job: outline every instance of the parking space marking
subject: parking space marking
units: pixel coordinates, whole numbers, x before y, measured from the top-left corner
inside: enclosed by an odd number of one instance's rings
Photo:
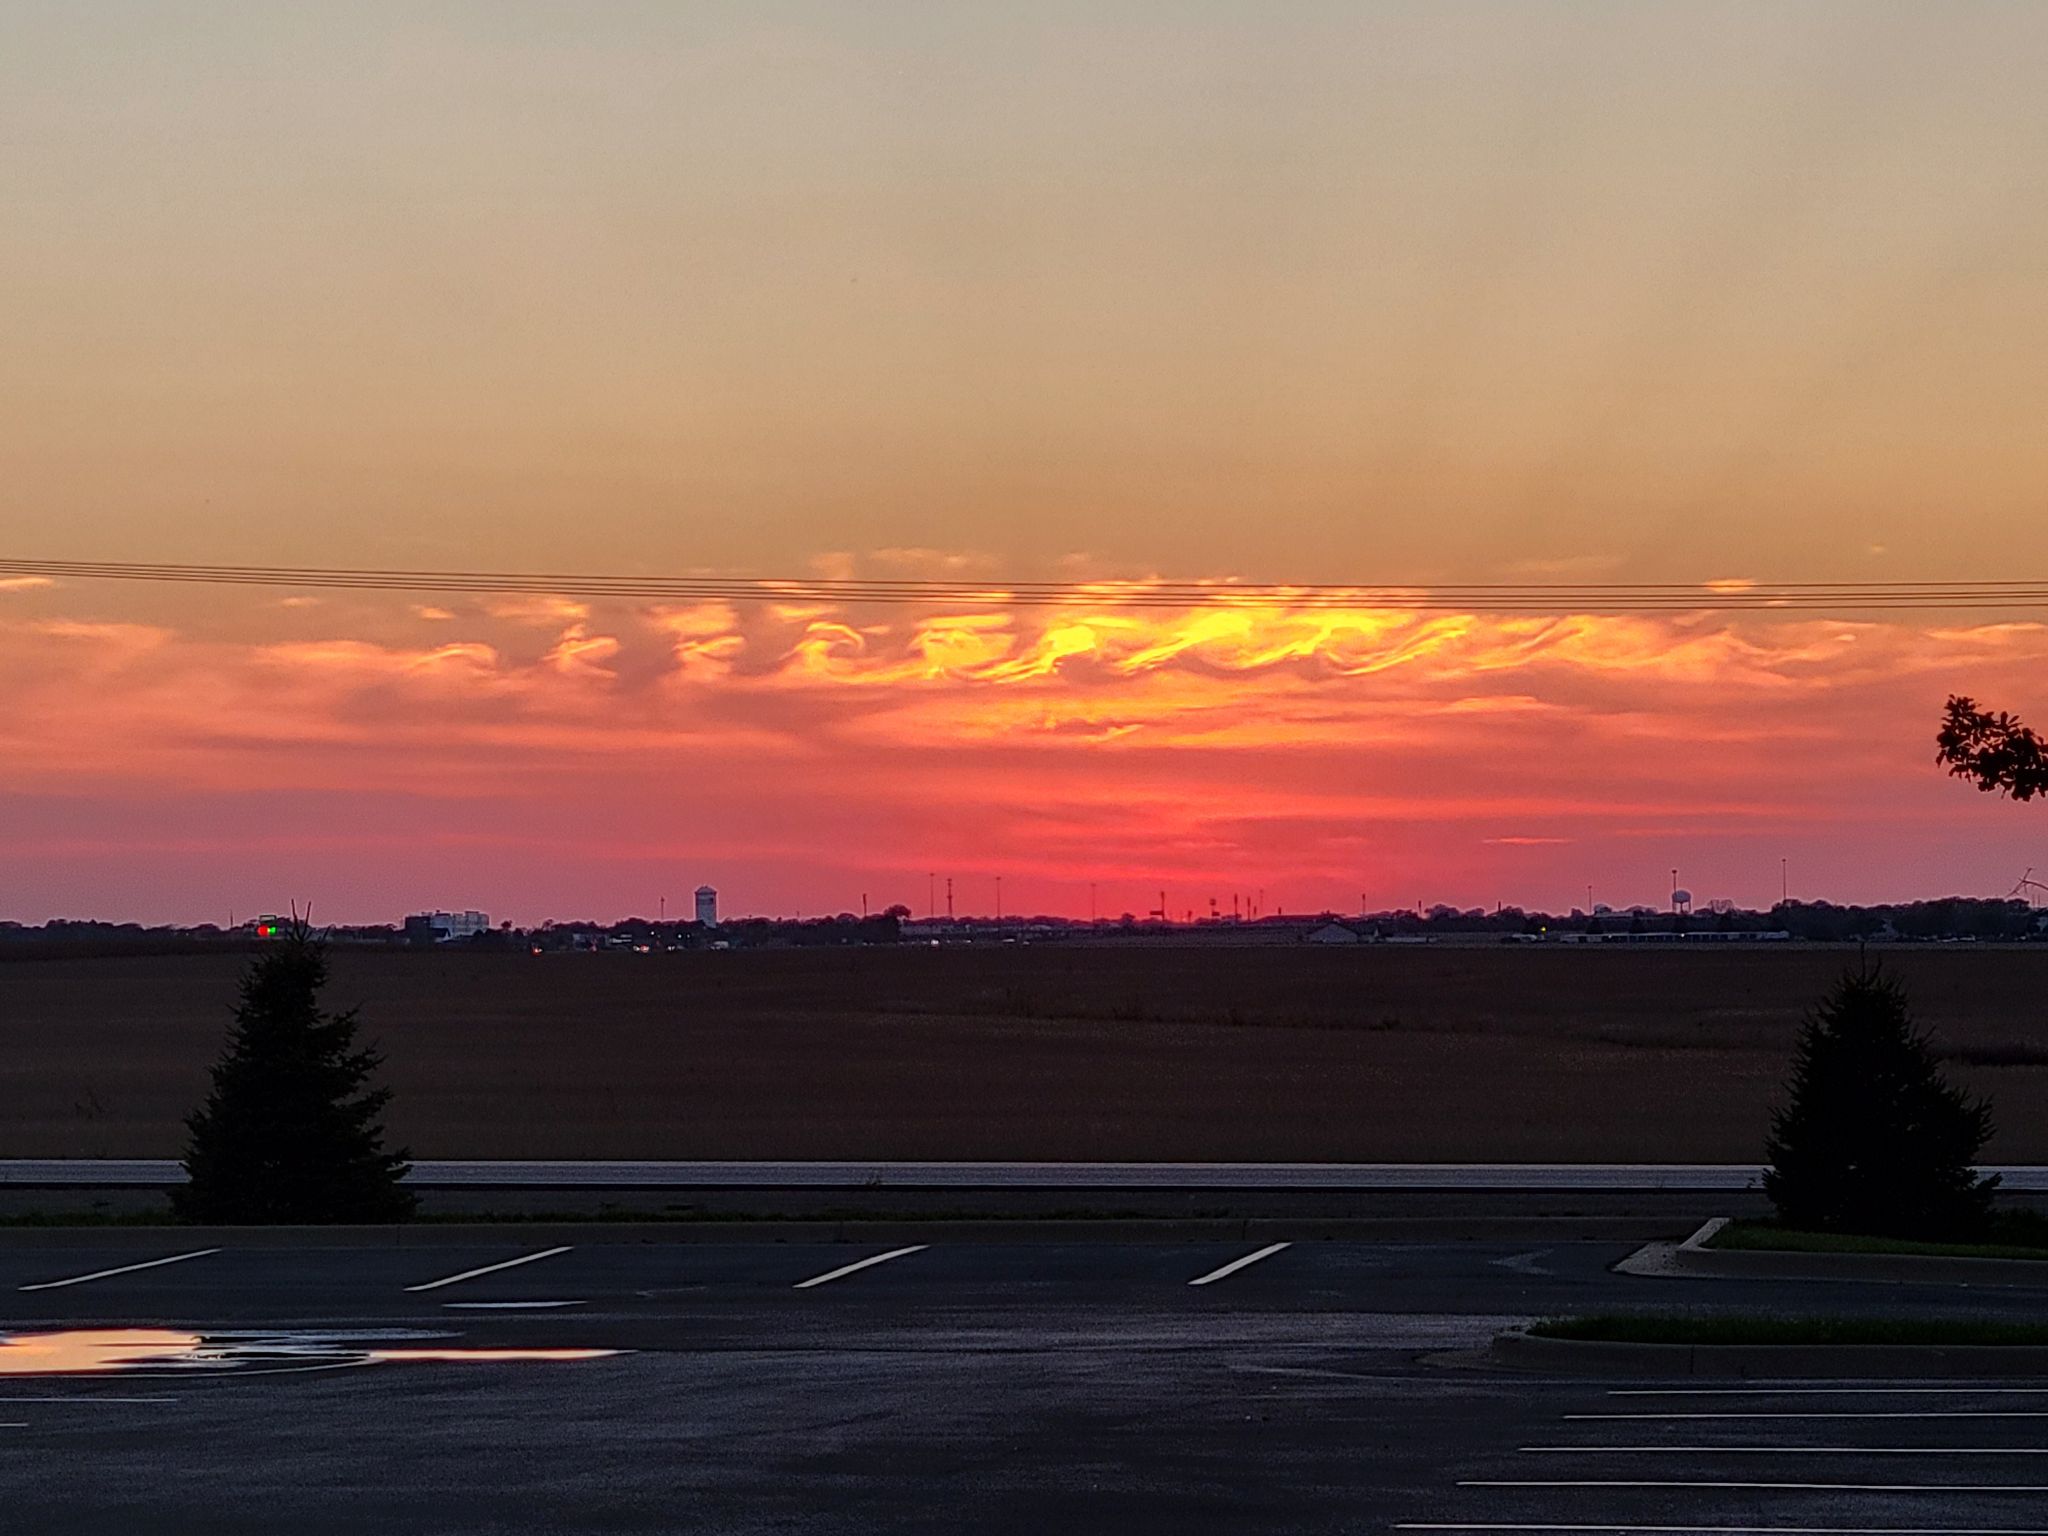
[[[1291,1246],[1290,1242],[1276,1242],[1249,1254],[1245,1255],[1188,1282],[1189,1286],[1205,1286],[1226,1278],[1249,1266],[1272,1256]]]
[[[1517,1447],[1522,1453],[1594,1455],[1617,1454],[1719,1455],[1780,1454],[1847,1456],[1861,1455],[1960,1456],[2048,1456],[2048,1447],[1992,1448],[1764,1445],[1539,1445]]]
[[[564,1308],[587,1304],[582,1300],[459,1301],[442,1303],[444,1307],[454,1309],[489,1310],[532,1310]]]
[[[67,1287],[121,1275],[155,1268],[217,1253],[221,1249],[209,1248],[46,1282],[23,1285],[18,1288],[21,1292],[32,1292]]]
[[[1583,1413],[1563,1415],[1566,1421],[1618,1421],[1645,1422],[1715,1420],[1851,1420],[1930,1419],[2027,1419],[2048,1418],[2048,1410],[1922,1410],[1918,1411],[1872,1411],[1868,1412],[1718,1411],[1655,1413]]]
[[[1551,1480],[1471,1479],[1461,1480],[1456,1486],[1477,1488],[1638,1489],[1714,1489],[1756,1491],[1795,1491],[1933,1493],[1979,1493],[1992,1494],[2048,1492],[2048,1485],[1860,1483],[1722,1480],[1588,1479]]]
[[[1860,1395],[1907,1396],[1957,1396],[2048,1395],[2048,1387],[1916,1387],[1860,1386],[1856,1387],[1755,1387],[1724,1389],[1698,1388],[1670,1389],[1610,1389],[1606,1395],[1617,1397],[1706,1397],[1749,1396],[1760,1397]]]
[[[408,1293],[429,1291],[489,1274],[535,1262],[571,1251],[572,1245],[563,1245],[472,1269],[428,1282],[405,1287]]]
[[[1411,1521],[1391,1526],[1396,1531],[1622,1536],[2048,1536],[2048,1527],[1981,1524],[1985,1516],[1964,1501],[2025,1498],[2038,1521],[2047,1486],[2044,1463],[1955,1462],[1937,1458],[2045,1457],[2048,1445],[1983,1446],[1962,1421],[2048,1418],[2010,1398],[1911,1412],[1850,1400],[1785,1401],[1802,1393],[1945,1394],[1950,1403],[1980,1394],[2044,1389],[1957,1386],[1894,1388],[1875,1386],[1605,1389],[1605,1407],[1652,1410],[1559,1413],[1562,1423],[1626,1421],[1608,1433],[1645,1435],[1669,1422],[1689,1422],[1710,1430],[1722,1420],[1744,1443],[1520,1445],[1519,1453],[1577,1458],[1577,1463],[1528,1465],[1531,1474],[1557,1469],[1569,1475],[1464,1477],[1454,1485],[1461,1490],[1501,1490],[1514,1507],[1475,1510],[1478,1519]],[[1957,1422],[1930,1426],[1929,1440],[1966,1436],[1964,1444],[1812,1444],[1835,1421],[1923,1419]],[[1663,1523],[1617,1522],[1610,1503],[1633,1494],[1633,1500],[1658,1494]],[[1890,1425],[1840,1433],[1889,1439]],[[2037,1481],[1994,1482],[1981,1479],[2007,1472]],[[1896,1524],[1848,1524],[1891,1515]],[[1767,1443],[1780,1433],[1803,1443]],[[1486,1519],[1487,1514],[1522,1515],[1522,1519]],[[1827,1494],[1817,1507],[1804,1496]],[[1699,1394],[1700,1403],[1672,1401]]]
[[[1553,1523],[1413,1522],[1394,1525],[1395,1530],[1459,1532],[1617,1533],[1621,1536],[2048,1536],[2048,1528],[1891,1526],[1735,1525],[1573,1524]]]
[[[794,1289],[806,1289],[821,1285],[883,1263],[925,1250],[929,1245],[920,1244],[900,1248],[866,1258],[795,1283]]]
[[[145,1404],[174,1404],[180,1400],[175,1396],[125,1397],[108,1397],[92,1396],[52,1397],[18,1397],[0,1398],[0,1405],[11,1406],[19,1405],[92,1404],[140,1405]]]

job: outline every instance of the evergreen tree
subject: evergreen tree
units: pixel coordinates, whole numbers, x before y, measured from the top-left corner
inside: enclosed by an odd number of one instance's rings
[[[304,920],[296,920],[281,940],[250,963],[241,980],[239,1004],[205,1104],[186,1121],[191,1135],[184,1161],[190,1182],[174,1193],[174,1207],[184,1219],[223,1223],[392,1222],[412,1215],[416,1198],[399,1183],[410,1166],[406,1151],[384,1152],[381,1118],[391,1092],[368,1084],[383,1058],[374,1049],[358,1048],[356,1012],[322,1013],[319,996],[328,976],[326,953]]]
[[[1978,1177],[1974,1161],[1992,1133],[1991,1107],[1944,1081],[1925,1034],[1914,1027],[1905,990],[1877,967],[1845,974],[1802,1026],[1789,1087],[1789,1103],[1773,1116],[1764,1186],[1782,1222],[1797,1229],[1932,1240],[1958,1240],[1980,1235],[1989,1219],[1997,1176]]]

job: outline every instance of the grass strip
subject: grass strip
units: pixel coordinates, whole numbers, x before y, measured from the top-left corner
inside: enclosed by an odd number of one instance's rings
[[[2029,1210],[2005,1212],[1995,1215],[1985,1241],[1972,1243],[1931,1242],[1850,1234],[1813,1232],[1785,1228],[1768,1221],[1736,1221],[1724,1227],[1706,1245],[1714,1249],[1807,1253],[1976,1258],[2048,1261],[2048,1216]]]
[[[1814,1345],[1975,1346],[2048,1345],[2048,1324],[1962,1319],[1838,1317],[1788,1317],[1704,1314],[1614,1314],[1546,1319],[1528,1330],[1533,1337],[1570,1340],[1702,1346],[1810,1346]]]

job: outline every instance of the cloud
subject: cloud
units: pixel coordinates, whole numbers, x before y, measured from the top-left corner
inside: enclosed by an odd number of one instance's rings
[[[525,602],[438,621],[437,644],[408,643],[409,605],[320,639],[247,644],[165,627],[72,618],[0,620],[0,673],[11,681],[0,723],[0,794],[98,804],[113,821],[166,799],[243,805],[284,785],[309,797],[311,825],[346,847],[346,817],[401,818],[431,800],[443,832],[547,849],[548,868],[621,859],[644,833],[801,881],[820,867],[993,866],[1053,882],[1149,869],[1143,880],[1293,882],[1354,902],[1360,890],[1492,900],[1499,879],[1555,880],[1562,894],[1636,866],[1700,865],[1703,849],[1816,838],[1847,826],[1869,877],[1922,882],[1930,848],[1954,850],[1959,826],[2007,826],[1955,798],[1930,764],[1932,723],[1948,690],[2036,712],[2048,627],[2034,622],[1929,625],[1780,616],[1442,614],[1387,607],[1158,609],[1086,594],[1057,607],[833,614],[728,602],[641,608]],[[643,822],[613,821],[609,805],[644,807]]]
[[[575,623],[588,619],[591,610],[586,603],[556,596],[516,596],[488,600],[483,605],[486,612],[496,619],[543,628]]]
[[[55,585],[52,579],[39,576],[0,577],[0,592],[19,592],[49,588]]]
[[[869,558],[871,564],[882,571],[912,578],[938,579],[972,577],[992,577],[997,573],[999,562],[993,554],[981,551],[949,550],[924,547],[898,547],[874,550]]]
[[[1626,564],[1625,556],[1608,553],[1583,553],[1569,556],[1519,559],[1505,563],[1501,568],[1505,574],[1530,578],[1582,578],[1613,573]]]
[[[914,546],[876,548],[859,554],[847,551],[834,551],[813,556],[807,563],[812,573],[823,580],[849,580],[865,576],[892,577],[911,580],[948,580],[995,576],[1000,563],[995,555],[983,551]]]
[[[611,679],[615,674],[603,664],[617,655],[622,647],[615,636],[589,634],[583,625],[577,624],[566,629],[545,657],[546,664],[558,672],[571,676]]]

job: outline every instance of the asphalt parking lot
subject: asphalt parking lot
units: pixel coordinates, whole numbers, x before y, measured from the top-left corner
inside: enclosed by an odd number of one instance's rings
[[[2040,1429],[2048,1414],[2048,1388],[1983,1382],[1881,1383],[1841,1380],[1716,1386],[1692,1384],[1550,1386],[1528,1393],[1527,1414],[1506,1441],[1460,1460],[1427,1516],[1394,1522],[1399,1530],[2012,1532],[2048,1530],[2048,1446]]]
[[[1968,1382],[1775,1384],[1553,1380],[1489,1368],[1477,1353],[1501,1325],[1548,1313],[1627,1305],[2037,1316],[2048,1292],[2011,1289],[1655,1280],[1611,1273],[1629,1243],[1124,1242],[716,1243],[165,1244],[80,1237],[0,1246],[0,1426],[0,1504],[7,1529],[41,1532],[992,1531],[2048,1531],[2048,1387]],[[127,1370],[13,1375],[55,1336],[151,1330],[70,1354],[139,1357]]]

